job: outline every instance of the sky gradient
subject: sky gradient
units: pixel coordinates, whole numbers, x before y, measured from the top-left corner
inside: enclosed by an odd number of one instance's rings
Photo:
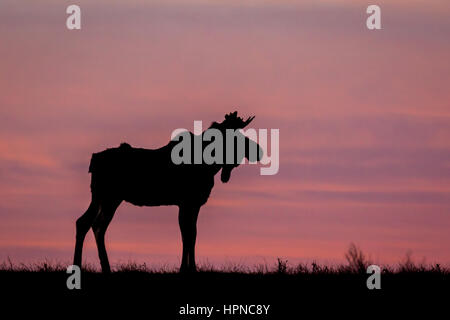
[[[358,244],[376,263],[398,263],[409,250],[418,261],[450,263],[450,5],[448,1],[377,1],[382,10],[382,31],[368,31],[365,26],[367,1],[312,1],[184,1],[49,1],[31,2],[6,0],[0,3],[0,262],[9,257],[16,262],[51,260],[70,262],[73,252],[76,219],[87,209],[90,199],[88,166],[91,154],[125,141],[136,147],[156,148],[167,143],[174,128],[193,129],[193,120],[221,121],[225,113],[236,110],[244,116],[256,115],[252,127],[280,129],[280,170],[276,176],[260,176],[258,166],[243,166],[234,171],[229,184],[222,184],[218,176],[209,202],[199,212],[197,253],[201,262],[250,264],[282,257],[292,261],[342,262],[350,242]],[[154,264],[178,264],[181,248],[176,207],[140,208],[122,203],[106,235],[111,264],[132,260]],[[82,30],[70,31],[65,28],[66,6],[75,3],[82,8]],[[98,265],[93,237],[90,233],[85,244],[87,261]]]

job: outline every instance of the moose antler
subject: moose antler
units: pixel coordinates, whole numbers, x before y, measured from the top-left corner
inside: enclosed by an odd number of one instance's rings
[[[252,117],[248,117],[246,121],[243,121],[243,127],[245,127],[256,117],[254,116],[250,116]]]
[[[233,112],[235,113],[231,112],[230,113],[225,115],[225,119],[228,120],[235,119],[239,118],[237,116],[237,111]]]
[[[238,128],[243,128],[247,126],[255,117],[253,116],[246,118],[248,119],[244,121],[242,118],[237,116],[237,111],[236,111],[225,115],[225,120],[228,122],[234,123],[234,125]]]

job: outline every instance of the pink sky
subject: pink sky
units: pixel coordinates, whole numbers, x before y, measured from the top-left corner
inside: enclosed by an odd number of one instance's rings
[[[450,40],[450,5],[444,1],[377,1],[382,9],[382,31],[370,31],[365,28],[366,1],[219,1],[210,4],[206,1],[75,1],[82,8],[82,31],[70,31],[65,28],[65,8],[74,1],[47,1],[33,2],[5,0],[0,2],[0,262],[8,257],[17,262],[52,260],[70,262],[73,254],[75,221],[86,209],[90,200],[88,167],[91,154],[126,141],[134,146],[155,148],[166,144],[174,128],[193,128],[193,120],[220,121],[225,113],[236,110],[245,115],[255,115],[254,128],[280,128],[280,171],[276,176],[260,176],[257,166],[244,166],[234,171],[228,185],[217,181],[210,200],[200,211],[197,252],[200,261],[252,263],[282,257],[295,261],[341,262],[351,241],[357,244],[378,263],[393,263],[401,260],[409,249],[417,261],[450,263]],[[176,207],[138,208],[124,203],[119,209],[106,236],[112,264],[133,259],[150,264],[178,264],[181,248]],[[86,241],[88,261],[98,264],[92,235]]]

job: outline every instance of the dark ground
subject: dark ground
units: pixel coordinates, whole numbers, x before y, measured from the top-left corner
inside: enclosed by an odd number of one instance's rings
[[[64,271],[46,270],[4,270],[0,271],[0,284],[2,295],[2,311],[10,309],[17,315],[22,313],[36,317],[51,317],[55,315],[59,318],[77,314],[89,318],[105,318],[109,315],[127,319],[224,319],[299,319],[314,316],[314,318],[334,317],[357,318],[377,317],[390,318],[396,314],[403,318],[420,310],[425,311],[429,316],[432,311],[449,309],[450,301],[450,273],[433,270],[424,271],[416,270],[408,272],[381,273],[381,290],[369,290],[366,286],[367,274],[347,272],[329,272],[325,271],[289,273],[281,272],[258,273],[220,272],[200,272],[196,274],[186,275],[175,273],[159,273],[143,271],[121,271],[106,275],[95,272],[82,272],[81,290],[68,290],[66,286],[67,275]],[[213,306],[217,309],[223,309],[223,305],[236,304],[270,304],[269,315],[225,315],[220,311],[214,312],[210,318],[204,316],[188,316],[179,314],[180,308],[187,305],[195,306]]]

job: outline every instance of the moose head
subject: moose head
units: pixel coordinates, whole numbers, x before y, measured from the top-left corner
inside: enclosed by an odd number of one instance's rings
[[[220,123],[214,123],[212,127],[221,130],[224,137],[224,161],[221,173],[221,181],[226,184],[229,180],[231,175],[231,171],[242,163],[244,157],[251,162],[260,161],[263,155],[263,151],[259,144],[242,134],[241,129],[243,129],[249,125],[255,117],[249,117],[245,120],[238,116],[236,111],[225,115],[225,120]]]

